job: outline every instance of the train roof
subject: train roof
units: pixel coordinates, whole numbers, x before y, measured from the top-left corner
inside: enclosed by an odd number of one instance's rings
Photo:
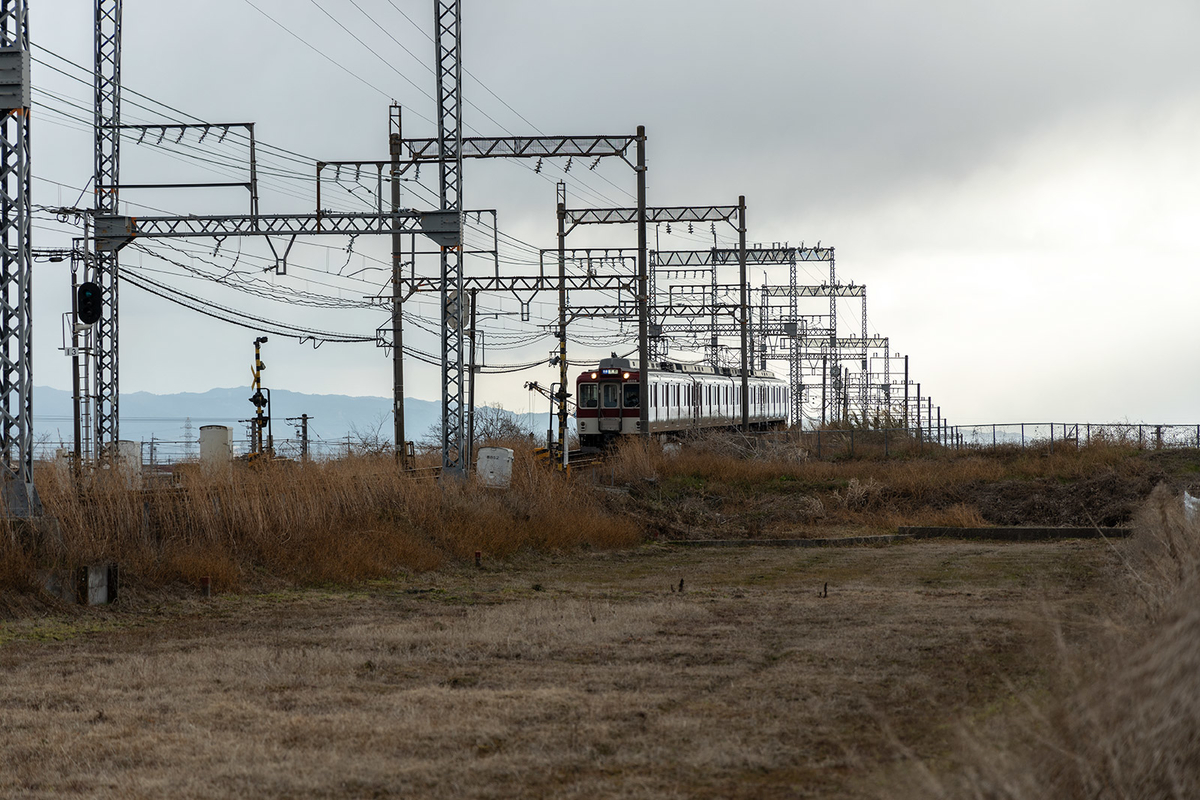
[[[704,364],[688,364],[680,362],[665,361],[660,363],[659,367],[662,371],[694,374],[717,375],[732,377],[740,377],[742,373],[740,368],[725,367],[717,368]],[[776,377],[773,372],[763,369],[752,369],[748,371],[749,376],[774,379]]]
[[[740,377],[742,373],[741,368],[727,367],[715,368],[709,364],[688,363],[673,361],[662,361],[652,366],[652,370],[666,372],[699,375],[718,375],[728,377]],[[609,357],[599,359],[598,370],[615,372],[638,371],[640,363],[624,357],[619,357],[614,353]],[[751,369],[747,372],[751,377],[773,379],[777,377],[773,372],[763,369]]]

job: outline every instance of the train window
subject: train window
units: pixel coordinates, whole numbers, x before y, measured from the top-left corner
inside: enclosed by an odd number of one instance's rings
[[[584,383],[579,385],[579,408],[598,408],[598,384],[594,383]]]
[[[639,392],[640,386],[636,383],[625,383],[623,386],[623,406],[626,408],[637,408],[639,404]]]
[[[603,408],[617,408],[620,404],[620,391],[619,384],[613,383],[605,383],[601,385],[602,402]]]

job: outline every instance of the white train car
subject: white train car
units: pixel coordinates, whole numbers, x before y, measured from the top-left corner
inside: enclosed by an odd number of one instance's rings
[[[648,414],[651,434],[669,435],[708,428],[735,427],[741,424],[741,371],[734,369],[717,369],[707,366],[662,362],[650,370],[648,376]],[[641,403],[638,369],[631,361],[615,356],[601,360],[596,369],[578,375],[576,386],[578,432],[582,446],[604,447],[619,436],[639,434]],[[766,370],[751,370],[748,377],[749,391],[748,419],[753,430],[766,430],[785,426],[789,404],[789,385]]]

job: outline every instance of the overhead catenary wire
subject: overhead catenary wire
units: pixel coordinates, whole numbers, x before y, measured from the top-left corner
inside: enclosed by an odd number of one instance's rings
[[[301,341],[348,343],[374,341],[374,336],[339,333],[309,329],[260,317],[233,309],[162,284],[125,266],[122,270],[122,280],[152,294],[197,312],[231,324],[282,336],[297,338]]]
[[[501,241],[501,246],[520,252],[528,253],[529,258],[515,258],[510,255],[500,255],[500,263],[518,264],[533,266],[541,266],[540,254],[541,256],[541,249],[531,244],[523,241],[503,231],[498,230],[494,233]],[[225,169],[242,166],[239,162],[231,161],[223,154],[218,155],[213,151],[203,148],[198,148],[188,140],[184,140],[180,146],[183,148],[191,148],[194,152],[188,154],[183,158],[188,158],[215,170],[225,168]],[[306,182],[311,181],[312,178],[311,173],[303,173],[288,167],[281,166],[276,173],[274,168],[269,168],[264,166],[260,168],[264,177],[276,177],[280,178],[302,180]],[[299,164],[308,165],[307,157],[284,148],[279,148],[259,140],[258,144],[265,150],[270,150],[282,155],[280,157],[284,163],[290,162]],[[208,124],[199,118],[181,111],[151,98],[146,97],[147,101],[155,105],[159,105],[172,111],[173,113],[183,115],[202,124]],[[525,342],[545,338],[548,334],[544,331],[531,338],[524,338],[519,334],[513,334],[514,347],[519,346]],[[53,100],[63,103],[68,108],[73,107],[81,111],[85,111],[90,110],[73,103],[68,99],[60,96],[52,97]],[[80,123],[87,129],[87,120],[65,113],[60,109],[53,109],[58,113],[63,114],[64,119]],[[517,113],[511,106],[480,81],[479,82],[484,88],[498,100],[515,113]],[[420,183],[416,183],[412,186],[418,193],[422,193],[431,191]],[[383,259],[378,259],[362,254],[363,259],[368,258],[373,262],[378,263],[382,266],[387,266]],[[328,250],[338,249],[331,246],[306,243],[301,244],[312,246],[324,247]],[[123,201],[131,205],[144,208],[152,208],[152,207],[130,201]],[[147,97],[127,88],[126,91],[128,93],[136,96]],[[485,229],[480,226],[477,231],[467,235],[474,236]],[[573,264],[571,268],[572,272],[583,269]],[[530,362],[530,366],[535,366],[544,362],[540,360],[536,362]],[[247,0],[250,5],[263,14],[262,10]],[[281,187],[271,187],[277,191],[286,191]],[[148,106],[138,105],[148,111],[153,110]],[[497,349],[500,347],[499,343],[495,343],[490,346]],[[256,257],[246,253],[244,257],[248,259]],[[320,298],[318,294],[308,293],[314,298]],[[82,71],[84,70],[73,62],[68,62],[78,68]],[[51,182],[62,187],[67,185],[56,182]],[[545,306],[545,304],[539,303],[535,306],[540,308]],[[314,272],[322,271],[314,268],[305,268],[310,269]],[[523,368],[523,365],[517,365],[513,368]],[[61,70],[55,70],[66,75],[67,73]],[[161,209],[153,209],[165,214]],[[355,7],[362,10],[356,2]],[[300,265],[295,265],[295,268],[301,269]],[[85,83],[81,79],[75,78],[82,83]],[[528,123],[528,121],[521,117],[524,122]],[[52,54],[56,57],[62,58],[56,54]],[[489,334],[489,336],[498,336],[495,334]],[[488,114],[487,117],[495,122]],[[306,195],[302,199],[308,199]],[[340,287],[336,290],[342,291]],[[263,185],[267,185],[266,180]],[[266,16],[270,17],[270,15],[264,14]],[[525,165],[527,169],[529,165]],[[327,288],[335,288],[331,286]]]
[[[191,122],[207,125],[216,125],[123,85],[123,92],[137,96],[176,115],[170,122]],[[257,139],[258,148],[274,151],[286,160],[310,167],[318,159]],[[276,170],[279,176],[311,183],[312,173],[281,167]],[[539,253],[539,248],[502,231],[497,231],[498,236],[511,245],[526,249],[532,253]],[[34,42],[32,46],[90,76],[90,70]],[[34,61],[43,65],[90,88],[91,81],[66,72],[35,57]],[[435,191],[418,182],[410,183],[435,204],[439,201]],[[161,113],[143,104],[131,103],[137,107],[152,113]],[[245,133],[233,129],[230,134],[248,140]],[[90,125],[90,120],[76,118],[81,124]],[[77,106],[80,110],[90,111],[82,106]],[[302,199],[310,199],[312,195],[305,195]],[[231,166],[243,166],[234,162]]]
[[[260,14],[325,60],[331,63],[357,80],[390,101],[392,96],[379,87],[348,68],[343,64],[315,46],[283,24],[270,14],[259,7],[251,0],[242,0]],[[433,120],[414,111],[417,116],[433,125]]]

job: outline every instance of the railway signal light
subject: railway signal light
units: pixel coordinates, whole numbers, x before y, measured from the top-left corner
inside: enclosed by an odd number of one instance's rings
[[[88,281],[79,285],[77,289],[77,314],[79,322],[90,325],[96,323],[102,315],[102,291],[100,286],[96,283]]]

